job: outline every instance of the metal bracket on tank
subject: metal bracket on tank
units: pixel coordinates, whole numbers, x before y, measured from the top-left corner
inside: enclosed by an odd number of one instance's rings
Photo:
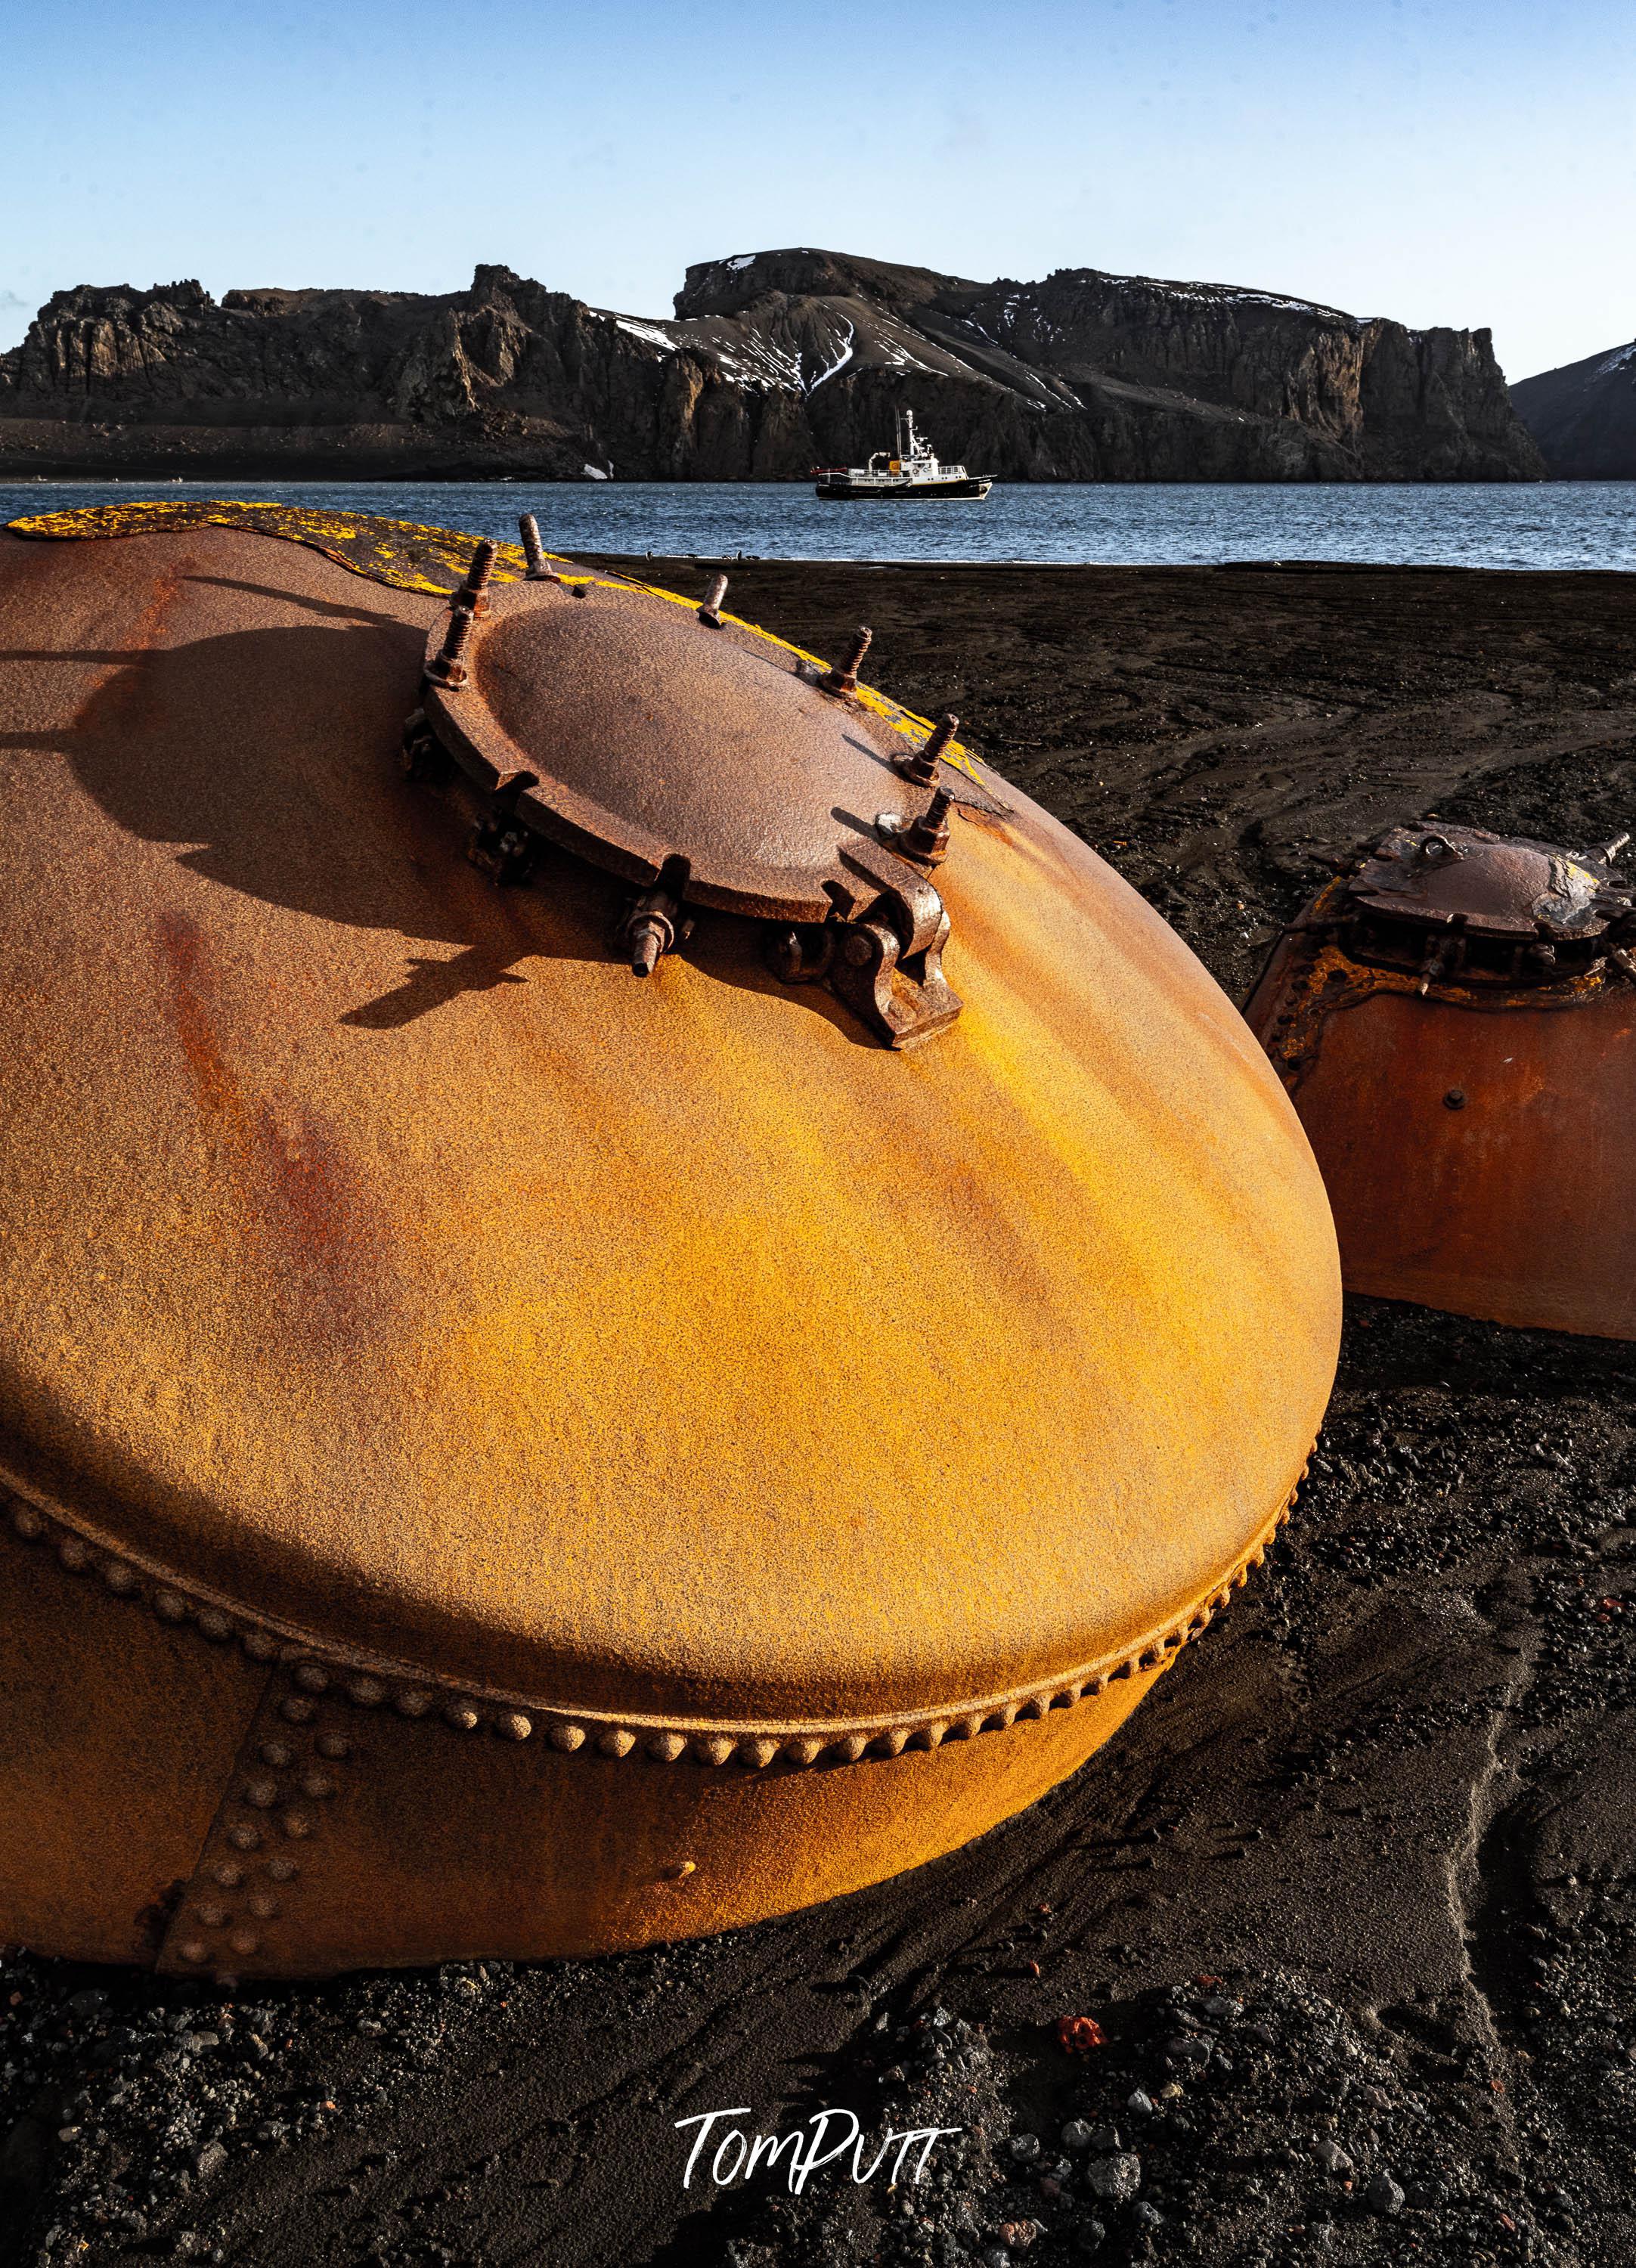
[[[779,929],[769,941],[769,965],[787,983],[826,982],[832,992],[892,1049],[907,1049],[932,1037],[958,1018],[962,1004],[941,972],[941,954],[950,933],[949,916],[932,880],[901,858],[879,853],[862,842],[847,849],[843,860],[861,886],[831,885],[836,914],[826,924]]]

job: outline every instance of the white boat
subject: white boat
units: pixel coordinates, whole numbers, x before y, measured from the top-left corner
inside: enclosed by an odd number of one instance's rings
[[[816,496],[822,500],[980,499],[986,497],[992,484],[991,476],[969,475],[965,466],[940,464],[931,443],[915,431],[912,412],[903,409],[895,414],[895,450],[876,452],[865,468],[814,468]]]

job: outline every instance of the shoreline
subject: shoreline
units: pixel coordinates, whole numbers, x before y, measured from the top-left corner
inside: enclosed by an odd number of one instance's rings
[[[634,572],[653,571],[651,562],[679,557],[728,570],[757,561],[900,569],[961,565],[1022,575],[1075,567],[1143,573],[1187,564],[1242,572],[1478,569],[1520,572],[1636,572],[1636,483],[1381,483],[1345,489],[1260,483],[1042,484],[997,492],[984,505],[861,516],[818,502],[802,483],[574,483],[534,487],[518,482],[0,482],[0,519],[149,498],[174,505],[262,499],[335,512],[357,512],[515,543],[519,513],[533,510],[549,549],[570,556],[620,557]]]

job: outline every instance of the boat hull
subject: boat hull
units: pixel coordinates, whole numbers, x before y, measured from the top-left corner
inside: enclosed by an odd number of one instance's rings
[[[986,497],[992,483],[989,479],[975,477],[957,481],[907,482],[890,486],[856,486],[847,482],[819,482],[814,493],[823,501],[980,500]]]

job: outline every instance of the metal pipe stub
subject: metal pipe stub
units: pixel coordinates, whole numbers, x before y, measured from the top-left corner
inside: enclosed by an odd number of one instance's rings
[[[925,743],[895,760],[895,767],[903,777],[923,785],[932,785],[937,776],[937,765],[952,742],[959,724],[959,718],[953,711],[946,713],[937,721]]]
[[[563,578],[550,565],[543,546],[536,517],[530,513],[520,516],[519,525],[525,556],[527,580],[560,583]]]
[[[843,696],[853,696],[857,694],[859,670],[873,639],[873,630],[866,626],[859,626],[843,663],[830,669],[819,681],[821,689]]]

